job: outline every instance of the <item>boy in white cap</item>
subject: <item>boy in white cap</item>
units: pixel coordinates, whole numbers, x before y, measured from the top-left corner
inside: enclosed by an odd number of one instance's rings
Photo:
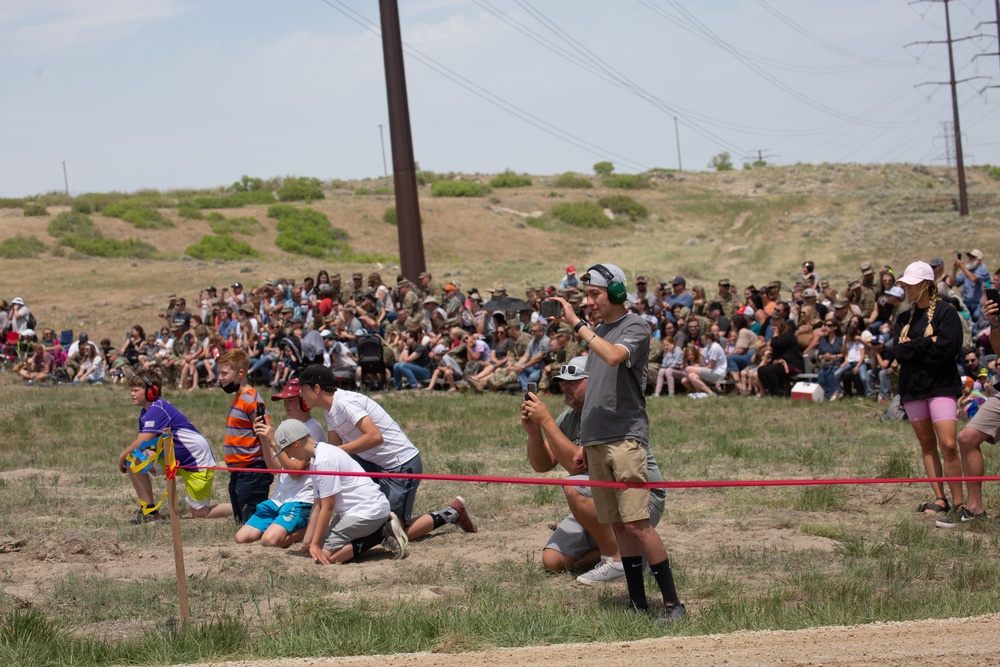
[[[356,476],[313,475],[314,504],[304,538],[302,551],[309,554],[317,563],[326,564],[345,562],[359,556],[378,543],[396,559],[405,558],[407,543],[406,536],[396,516],[390,512],[388,502],[375,483],[367,477]],[[285,452],[290,459],[309,463],[308,469],[317,472],[364,472],[352,458],[336,446],[315,441],[304,423],[294,419],[285,419],[274,433],[274,446],[278,453]]]

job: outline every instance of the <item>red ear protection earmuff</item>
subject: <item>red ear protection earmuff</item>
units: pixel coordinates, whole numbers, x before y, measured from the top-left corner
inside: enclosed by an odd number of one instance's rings
[[[138,374],[138,376],[146,385],[145,398],[150,402],[156,401],[160,396],[160,389],[155,385],[143,374]]]

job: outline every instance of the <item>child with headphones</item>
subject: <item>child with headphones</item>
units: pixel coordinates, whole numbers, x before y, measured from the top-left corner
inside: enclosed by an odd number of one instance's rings
[[[214,471],[204,469],[216,466],[215,457],[207,440],[190,422],[186,416],[161,396],[162,382],[158,369],[153,369],[133,375],[128,383],[132,403],[140,408],[137,438],[122,451],[118,458],[118,468],[123,474],[128,474],[139,499],[140,509],[130,524],[156,523],[162,519],[159,510],[162,498],[158,502],[154,498],[150,474],[160,471],[164,453],[160,435],[168,428],[173,436],[175,457],[179,466],[178,475],[183,479],[187,502],[193,518],[222,518],[231,514],[230,504],[213,504],[211,500]]]
[[[238,531],[235,536],[236,542],[242,544],[261,541],[262,546],[284,548],[302,540],[309,522],[314,500],[312,477],[306,474],[277,474],[272,494],[268,500],[257,505],[255,512]],[[271,401],[281,401],[285,410],[286,417],[302,422],[316,442],[326,441],[326,433],[323,428],[311,415],[301,396],[300,380],[291,379],[281,392],[272,396]],[[267,419],[259,416],[254,423],[254,430],[260,439],[266,465],[270,469],[306,470],[307,466],[297,464],[284,452],[277,448],[274,429]]]

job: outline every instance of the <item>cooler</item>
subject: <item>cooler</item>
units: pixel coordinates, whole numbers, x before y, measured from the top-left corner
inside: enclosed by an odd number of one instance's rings
[[[791,399],[793,400],[820,402],[824,400],[824,392],[822,388],[818,383],[799,381],[794,384],[791,391]]]

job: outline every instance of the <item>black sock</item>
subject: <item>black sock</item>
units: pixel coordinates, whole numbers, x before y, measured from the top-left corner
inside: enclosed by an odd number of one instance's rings
[[[654,565],[650,564],[650,569],[658,584],[663,597],[664,605],[670,606],[680,604],[676,590],[668,558],[662,562]]]
[[[623,565],[628,590],[631,602],[637,609],[643,610],[648,609],[643,576],[643,560],[641,556],[634,557],[623,557],[621,561]]]

